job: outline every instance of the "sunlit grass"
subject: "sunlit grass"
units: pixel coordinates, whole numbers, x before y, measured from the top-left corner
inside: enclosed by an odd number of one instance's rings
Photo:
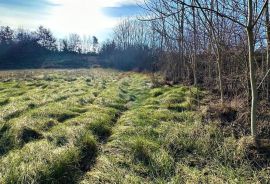
[[[219,122],[203,122],[203,112],[198,111],[198,101],[203,98],[204,92],[194,87],[185,87],[180,85],[172,87],[165,86],[152,89],[151,81],[147,75],[135,73],[123,73],[110,70],[93,69],[91,70],[63,70],[55,71],[51,70],[23,71],[16,72],[12,75],[7,75],[8,79],[0,81],[0,183],[162,183],[267,183],[269,179],[269,170],[266,166],[258,167],[259,162],[269,162],[268,158],[263,157],[259,158],[257,153],[252,151],[250,137],[243,137],[239,139],[224,133]]]

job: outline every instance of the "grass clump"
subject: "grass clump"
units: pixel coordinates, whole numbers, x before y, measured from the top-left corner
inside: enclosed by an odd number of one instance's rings
[[[26,143],[27,143],[34,140],[42,139],[43,137],[43,135],[37,131],[28,127],[24,127],[21,129],[20,130],[17,135],[17,140],[18,138],[21,142]]]
[[[10,133],[10,129],[11,127],[6,123],[2,123],[1,121],[0,126],[0,156],[6,153],[11,149],[13,148],[14,142],[14,138]]]
[[[49,141],[53,143],[57,146],[62,147],[60,146],[65,146],[69,144],[73,144],[77,143],[77,141],[82,135],[83,132],[84,134],[87,130],[88,131],[83,125],[77,126],[61,124],[60,124],[57,126],[53,127],[50,131],[46,133],[46,136]]]
[[[132,150],[135,163],[139,162],[143,163],[146,167],[147,169],[147,173],[144,173],[154,178],[155,177],[167,178],[171,175],[173,174],[173,158],[163,149],[155,142],[149,140],[141,137],[140,137],[133,140],[131,140],[131,150]],[[136,172],[140,172],[139,170]]]
[[[12,112],[11,112],[5,116],[4,117],[3,119],[6,121],[8,121],[15,118],[20,116],[23,112],[23,110],[16,110]]]
[[[54,120],[50,119],[49,120],[45,122],[42,126],[42,129],[45,131],[51,130],[50,129],[58,124],[58,122]]]
[[[46,141],[41,141],[28,144],[20,150],[15,150],[11,152],[0,160],[0,179],[1,183],[51,183],[57,181],[62,182],[69,181],[67,180],[73,181],[74,171],[76,171],[76,163],[78,162],[79,154],[78,150],[74,147],[66,148],[57,148],[52,145]]]
[[[0,182],[5,183],[60,183],[75,182],[81,176],[82,172],[89,169],[97,153],[97,143],[92,135],[84,131],[80,130],[73,134],[75,136],[65,135],[70,138],[65,145],[59,146],[52,141],[44,140],[28,143],[21,149],[12,151],[0,160]]]
[[[81,171],[88,171],[94,163],[98,150],[97,142],[96,141],[92,135],[88,133],[86,133],[79,138],[81,139],[78,139],[77,144],[80,148],[81,152],[80,150],[81,158],[79,163]]]
[[[144,164],[148,165],[150,162],[151,157],[150,156],[152,152],[156,151],[159,147],[156,143],[150,141],[141,137],[139,137],[132,141],[131,142],[131,147],[133,151],[134,159],[135,161],[139,161],[144,163]]]
[[[8,99],[0,99],[0,106],[3,106],[9,103],[11,101]]]
[[[40,117],[44,117],[57,120],[57,121],[61,123],[73,118],[79,116],[79,113],[73,112],[67,109],[65,109],[65,106],[56,104],[57,105],[53,105],[53,104],[51,105],[42,107],[42,108],[37,109],[32,112],[31,113],[31,117],[35,118]]]
[[[112,133],[111,128],[111,127],[108,123],[100,121],[95,121],[97,122],[94,122],[89,125],[89,129],[91,130],[93,134],[97,136],[100,140],[104,140],[108,138],[111,134]]]
[[[34,103],[29,103],[28,106],[28,108],[33,109],[38,107],[38,105]]]
[[[73,113],[69,112],[71,113],[67,113],[55,114],[51,114],[49,115],[51,118],[55,118],[58,120],[56,121],[62,122],[67,121],[65,120],[71,119],[79,115],[77,113]]]

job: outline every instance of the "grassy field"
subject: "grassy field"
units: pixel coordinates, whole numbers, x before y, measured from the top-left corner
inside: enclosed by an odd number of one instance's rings
[[[110,70],[96,69],[89,70],[45,70],[6,72],[0,72],[0,183],[79,183],[83,184],[102,183],[170,183],[174,184],[183,183],[269,183],[270,179],[269,159],[266,155],[258,153],[252,149],[250,137],[235,138],[232,134],[224,133],[219,121],[204,121],[207,105],[204,99],[207,93],[192,87],[176,86],[172,87],[164,86],[153,89],[149,75],[134,73],[123,73]]]

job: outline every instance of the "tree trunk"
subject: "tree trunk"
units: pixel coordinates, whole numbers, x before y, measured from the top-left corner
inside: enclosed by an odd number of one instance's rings
[[[246,68],[246,72],[245,76],[246,74],[247,88],[248,92],[247,101],[249,107],[251,104],[250,105],[251,95],[252,97],[251,92],[250,82],[249,77],[250,79],[249,75],[250,71],[249,73],[249,62],[248,57],[249,56],[245,55],[245,60],[246,64],[245,62]]]
[[[182,64],[181,68],[182,66],[182,79],[185,79],[186,78],[185,71],[185,66],[184,51],[184,21],[185,11],[185,7],[186,6],[182,5],[181,9],[181,13],[180,20],[181,18],[180,27],[181,30],[180,35],[181,36],[180,43],[181,50],[181,54],[180,58],[181,57]],[[184,0],[183,2],[185,2]]]
[[[196,20],[195,13],[195,9],[193,6],[192,10],[193,14],[193,30],[194,28],[193,33],[193,49],[194,47],[193,54],[193,72],[194,86],[197,86],[197,57],[196,59],[197,51],[197,47],[196,43],[197,39],[197,35]]]
[[[270,28],[269,11],[269,7],[268,2],[265,9],[265,19],[266,23],[267,43],[267,51],[266,68],[266,72],[268,71],[270,66],[269,67],[270,61]],[[267,100],[270,100],[269,94],[270,88],[270,79],[269,75],[268,75],[265,80],[266,82],[266,96]]]
[[[252,97],[251,108],[251,134],[255,139],[257,136],[257,127],[256,123],[257,107],[257,90],[255,74],[254,59],[254,40],[253,29],[247,28],[248,41],[249,53],[249,63],[250,77],[251,93]]]
[[[251,108],[251,134],[256,141],[257,135],[257,126],[256,122],[257,110],[257,102],[258,98],[256,80],[254,62],[254,42],[253,23],[253,13],[252,0],[248,0],[248,25],[246,29],[247,33],[248,41],[249,57],[249,61],[250,79],[251,91],[252,95]]]
[[[220,94],[220,98],[222,105],[224,102],[224,92],[223,85],[222,70],[222,60],[220,51],[218,51],[217,61],[218,65],[218,72],[219,78],[218,76],[219,84]]]

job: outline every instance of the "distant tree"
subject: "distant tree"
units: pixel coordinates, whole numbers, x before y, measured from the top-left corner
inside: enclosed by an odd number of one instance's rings
[[[116,44],[114,40],[110,41],[111,40],[108,40],[102,44],[100,51],[100,55],[104,57],[106,56],[107,57],[111,55],[112,55],[112,54],[116,49]]]
[[[39,44],[43,47],[44,47],[50,50],[56,50],[57,46],[56,45],[56,40],[53,35],[51,31],[50,30],[45,28],[42,26],[40,26],[36,32],[38,45]]]
[[[98,38],[95,36],[92,37],[93,41],[93,45],[92,43],[93,47],[93,52],[96,53],[98,49],[98,43],[99,45]]]
[[[82,38],[82,53],[87,54],[91,53],[92,51],[92,45],[93,45],[92,41],[92,37],[90,36],[85,36],[85,34]]]
[[[60,45],[58,46],[60,47],[59,50],[60,51],[65,52],[65,53],[69,52],[69,48],[68,41],[67,39],[61,39],[59,42]]]
[[[82,42],[80,36],[77,34],[74,33],[69,35],[68,44],[68,49],[70,52],[74,52],[81,53],[82,51]]]
[[[18,28],[20,29],[17,29],[15,39],[17,43],[20,42],[27,42],[31,40],[31,41],[36,40],[35,36],[34,38],[30,31],[28,31],[22,28]]]
[[[3,25],[1,28],[0,26],[0,43],[4,45],[7,45],[12,43],[13,41],[14,35],[14,31],[8,26],[4,27]]]

